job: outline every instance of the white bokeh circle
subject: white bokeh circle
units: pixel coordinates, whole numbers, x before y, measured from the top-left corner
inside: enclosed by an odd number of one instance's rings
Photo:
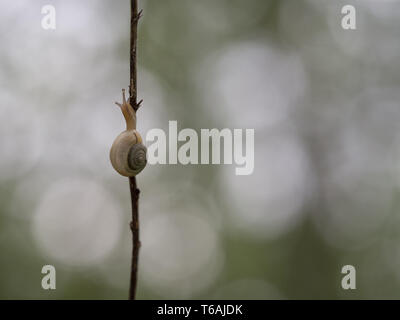
[[[32,226],[35,240],[44,253],[62,263],[75,266],[86,266],[97,263],[106,258],[119,240],[122,220],[119,207],[108,191],[94,181],[81,179],[69,179],[59,181],[52,185],[42,198],[35,212]]]

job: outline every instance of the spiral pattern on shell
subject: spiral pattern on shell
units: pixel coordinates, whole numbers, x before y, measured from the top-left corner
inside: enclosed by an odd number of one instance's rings
[[[127,177],[131,177],[136,175],[143,170],[147,162],[146,158],[147,148],[143,145],[141,135],[135,130],[129,130],[123,132],[115,139],[110,151],[110,157],[111,163],[113,167],[116,171],[122,175]]]
[[[128,164],[130,168],[131,169],[137,174],[141,171],[143,170],[147,163],[147,149],[143,144],[139,143],[137,143],[132,146],[129,151],[128,156]]]

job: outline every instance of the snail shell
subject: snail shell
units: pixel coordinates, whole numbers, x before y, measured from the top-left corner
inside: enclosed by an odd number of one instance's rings
[[[110,153],[110,158],[113,168],[119,173],[124,176],[128,177],[136,175],[143,170],[147,163],[146,155],[147,149],[142,143],[142,139],[139,134],[136,130],[129,130],[121,133],[115,140],[112,146]]]
[[[147,148],[143,145],[141,136],[136,130],[136,113],[129,103],[126,102],[125,96],[125,92],[123,89],[123,104],[116,103],[121,107],[121,109],[127,124],[127,129],[119,135],[117,137],[114,141],[110,151],[110,158],[113,168],[120,174],[127,177],[135,176],[144,169],[147,163]]]

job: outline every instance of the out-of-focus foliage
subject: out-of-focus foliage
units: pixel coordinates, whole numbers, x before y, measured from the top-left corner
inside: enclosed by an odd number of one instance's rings
[[[400,298],[399,144],[400,102],[400,1],[264,0],[201,0],[139,0],[144,11],[139,30],[139,97],[145,100],[138,114],[139,130],[144,134],[151,128],[168,129],[168,120],[177,120],[179,128],[255,128],[255,170],[252,176],[236,176],[231,165],[167,165],[149,166],[137,177],[140,188],[141,247],[138,298],[255,298],[260,299],[291,298]],[[123,119],[112,102],[120,99],[120,90],[129,84],[129,1],[56,1],[2,1],[0,5],[0,298],[71,299],[126,299],[128,290],[131,242],[129,229],[130,201],[127,180],[117,175],[109,164],[108,153],[113,140],[123,128]],[[41,267],[50,263],[57,268],[57,290],[45,292],[41,287]],[[351,3],[357,8],[357,31],[346,31],[341,28],[341,7]],[[341,290],[341,267],[348,263],[357,268],[357,291]],[[41,6],[53,4],[57,12],[57,29],[49,32],[41,28]]]

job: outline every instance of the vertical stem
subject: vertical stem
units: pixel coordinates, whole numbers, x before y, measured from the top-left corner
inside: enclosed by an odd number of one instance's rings
[[[134,301],[136,294],[138,265],[139,248],[141,244],[139,238],[139,221],[138,206],[139,196],[140,190],[137,188],[136,179],[135,177],[130,177],[129,180],[130,190],[131,196],[132,216],[132,220],[130,226],[132,233],[132,238],[133,246],[132,250],[131,269],[130,280],[129,299]]]
[[[130,300],[134,300],[136,295],[138,265],[139,247],[140,249],[139,231],[139,214],[138,209],[139,195],[140,191],[137,187],[136,177],[130,177],[129,182],[131,198],[132,214],[132,220],[130,226],[132,233],[132,240],[133,244],[131,266],[129,298]],[[138,7],[137,0],[130,0],[131,9],[130,32],[130,84],[129,88],[130,98],[130,105],[136,110],[138,109],[137,100],[137,69],[136,65],[137,47],[137,26],[140,15],[138,15]]]
[[[131,0],[131,12],[130,29],[131,27],[130,36],[130,88],[129,86],[130,92],[130,103],[136,110],[137,100],[137,69],[136,65],[137,49],[137,28],[139,16],[138,15],[138,8],[137,0]]]

